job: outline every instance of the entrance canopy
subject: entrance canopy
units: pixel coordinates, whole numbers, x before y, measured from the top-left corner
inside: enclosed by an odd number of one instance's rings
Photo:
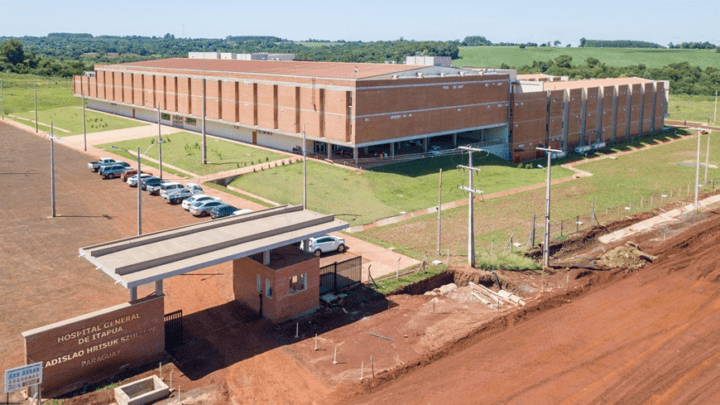
[[[348,223],[335,219],[333,215],[325,215],[304,209],[300,206],[281,206],[238,216],[225,218],[100,244],[79,249],[80,254],[125,287],[132,288],[155,281],[285,246],[313,237],[348,228]]]

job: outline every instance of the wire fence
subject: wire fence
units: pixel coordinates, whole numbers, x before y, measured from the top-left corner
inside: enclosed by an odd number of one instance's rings
[[[586,215],[578,215],[552,220],[550,224],[550,240],[563,240],[575,233],[586,230],[595,225],[601,224],[635,214],[659,208],[665,207],[669,204],[678,203],[694,195],[694,183],[689,183],[687,187],[681,187],[647,195],[630,200],[625,204],[601,207],[592,203]],[[532,221],[532,227],[528,240],[528,249],[542,242],[544,231],[544,224],[543,217],[535,215]],[[720,189],[720,178],[701,180],[698,188],[699,193],[711,193]]]

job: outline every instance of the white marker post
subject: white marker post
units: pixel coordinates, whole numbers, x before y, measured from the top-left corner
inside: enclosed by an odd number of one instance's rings
[[[299,338],[299,322],[296,322],[296,333],[295,337],[296,339]]]
[[[364,362],[365,361],[361,362],[361,372],[360,381],[363,381],[364,377]]]
[[[337,346],[336,344],[334,351],[334,357],[333,364],[335,365],[339,364],[337,362]]]
[[[318,346],[317,333],[315,336],[315,342],[314,351],[317,351],[318,350]]]

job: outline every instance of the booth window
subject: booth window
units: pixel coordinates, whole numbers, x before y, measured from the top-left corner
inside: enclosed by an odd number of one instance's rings
[[[266,279],[265,286],[265,294],[268,298],[272,298],[272,282],[268,279]]]
[[[307,282],[306,284],[307,276],[307,272],[302,274],[293,276],[289,278],[289,294],[293,294],[307,290]]]

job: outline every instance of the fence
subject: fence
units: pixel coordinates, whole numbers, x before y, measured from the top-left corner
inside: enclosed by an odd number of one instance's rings
[[[639,200],[629,200],[627,204],[609,207],[597,207],[593,204],[588,208],[588,215],[579,215],[550,222],[550,240],[561,240],[576,232],[588,229],[597,224],[618,219],[622,217],[646,211],[672,203],[676,203],[694,195],[693,182],[686,187],[681,187],[656,194],[641,196]],[[542,216],[534,216],[527,246],[534,246],[542,241],[542,236],[544,232],[544,222]],[[707,183],[699,185],[701,192],[713,192],[720,189],[720,179],[708,179]]]
[[[338,292],[338,291],[360,283],[362,272],[362,257],[360,256],[341,262],[336,262],[330,265],[320,268],[320,295],[324,294],[328,292]]]
[[[165,337],[165,345],[166,349],[172,349],[183,344],[183,340],[184,330],[182,320],[182,309],[174,312],[164,315]]]

